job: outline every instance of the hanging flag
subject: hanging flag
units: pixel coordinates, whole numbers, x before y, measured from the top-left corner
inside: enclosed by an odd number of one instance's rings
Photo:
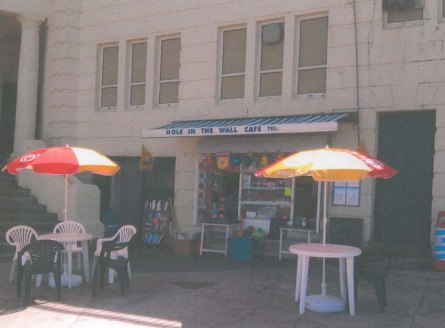
[[[363,142],[359,142],[357,149],[357,151],[363,153],[367,155],[368,154],[365,144]]]
[[[150,152],[144,147],[146,146],[142,146],[141,152],[141,156],[139,166],[139,170],[144,171],[148,171],[153,170],[154,166],[154,158]]]

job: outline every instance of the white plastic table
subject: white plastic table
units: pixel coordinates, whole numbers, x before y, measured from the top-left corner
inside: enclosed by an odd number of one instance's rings
[[[89,282],[89,273],[88,244],[88,240],[93,240],[93,235],[89,233],[51,233],[38,236],[38,240],[52,240],[57,241],[63,243],[67,253],[67,284],[69,289],[71,289],[73,280],[72,273],[72,242],[81,242],[82,248],[82,252],[84,272],[86,281]]]
[[[201,235],[200,252],[200,256],[204,252],[223,253],[227,258],[228,252],[228,240],[231,230],[232,230],[237,227],[239,228],[241,223],[242,222],[218,222],[218,219],[215,219],[214,222],[202,222],[201,225]],[[225,241],[224,248],[222,249],[217,249],[205,248],[204,245],[204,238],[206,230],[206,226],[212,226],[217,227],[217,226],[225,228]]]
[[[299,313],[304,315],[307,288],[309,261],[311,257],[328,258],[339,258],[339,264],[341,297],[345,301],[346,300],[345,277],[345,261],[346,263],[347,288],[349,300],[349,309],[350,315],[355,315],[354,284],[354,257],[361,254],[361,250],[358,248],[350,246],[331,244],[312,243],[310,244],[298,244],[290,246],[289,251],[294,254],[298,255],[298,259],[296,283],[295,300],[297,302],[300,298],[299,309]]]

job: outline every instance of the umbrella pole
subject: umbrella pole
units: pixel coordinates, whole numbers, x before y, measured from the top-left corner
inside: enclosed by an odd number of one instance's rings
[[[323,208],[323,244],[326,244],[326,236],[327,216],[327,186],[328,182],[324,180],[324,187]],[[323,258],[322,269],[322,280],[321,287],[322,295],[324,296],[326,295],[326,291],[325,268],[325,258]]]
[[[67,204],[68,200],[67,196],[68,188],[68,175],[65,175],[65,192],[64,209],[64,220],[67,221]]]
[[[325,181],[324,183],[324,187],[323,206],[323,244],[327,243],[326,242],[326,235],[327,217],[327,181]]]
[[[320,209],[321,203],[320,205],[321,197],[321,183],[322,182],[318,181],[317,196],[317,203],[316,220],[316,232],[318,235],[320,228]]]

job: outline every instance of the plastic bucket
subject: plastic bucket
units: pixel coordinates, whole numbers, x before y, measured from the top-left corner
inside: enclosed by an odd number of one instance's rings
[[[445,271],[445,228],[436,228],[435,235],[435,245],[433,257],[434,265],[434,269],[438,271]]]
[[[228,250],[228,258],[234,260],[242,261],[246,260],[250,260],[252,256],[252,240],[250,239],[245,238],[231,237],[230,239],[229,237]]]
[[[442,211],[438,213],[436,224],[435,237],[435,245],[433,255],[433,266],[436,271],[445,271],[445,212]]]

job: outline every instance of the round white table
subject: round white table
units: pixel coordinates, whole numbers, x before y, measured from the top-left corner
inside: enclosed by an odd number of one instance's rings
[[[298,255],[297,274],[296,281],[295,302],[300,299],[299,308],[299,313],[304,314],[306,303],[306,298],[308,275],[309,263],[310,257],[327,258],[338,258],[339,260],[340,283],[341,295],[342,300],[346,301],[345,276],[345,262],[346,264],[347,287],[349,300],[349,309],[350,315],[355,315],[354,286],[354,257],[361,254],[361,250],[356,247],[332,244],[310,243],[312,244],[298,244],[290,246],[289,252]]]
[[[66,250],[67,256],[67,285],[70,290],[73,284],[72,265],[72,248],[73,242],[81,242],[82,248],[82,252],[84,272],[86,281],[89,282],[89,277],[88,240],[93,240],[93,235],[89,233],[52,233],[48,234],[45,234],[38,236],[38,239],[43,240],[52,240],[57,241],[63,243]],[[80,284],[77,281],[76,285]]]

